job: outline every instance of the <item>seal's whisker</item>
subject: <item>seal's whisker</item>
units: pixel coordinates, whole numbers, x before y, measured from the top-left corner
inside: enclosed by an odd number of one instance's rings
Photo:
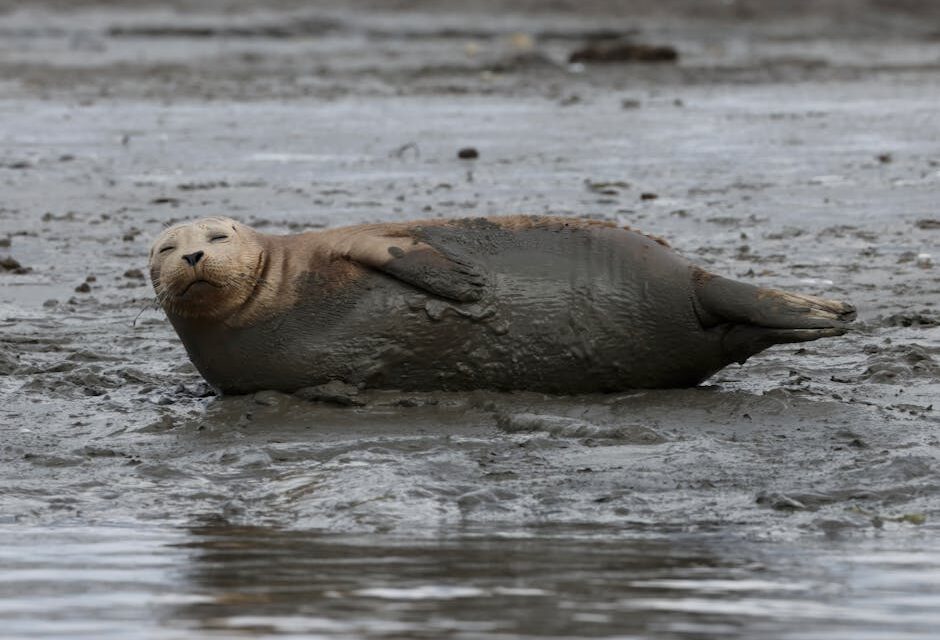
[[[132,327],[136,327],[136,323],[142,314],[147,310],[148,306],[152,306],[153,310],[159,309],[161,306],[159,299],[159,297],[155,297],[142,307],[134,318],[132,322]]]

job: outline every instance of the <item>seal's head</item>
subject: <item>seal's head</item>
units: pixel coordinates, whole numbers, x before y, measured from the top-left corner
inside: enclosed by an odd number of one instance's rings
[[[181,317],[211,320],[221,320],[238,311],[251,296],[258,283],[264,260],[264,247],[258,234],[251,229],[229,218],[215,217],[177,225],[167,229],[156,239],[150,251],[149,266],[153,286],[163,310]]]

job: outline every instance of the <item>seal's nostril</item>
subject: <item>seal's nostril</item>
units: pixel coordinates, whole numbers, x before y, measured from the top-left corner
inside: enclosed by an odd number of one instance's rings
[[[187,262],[189,265],[194,267],[198,262],[204,255],[204,251],[198,251],[193,253],[182,256],[183,260]]]

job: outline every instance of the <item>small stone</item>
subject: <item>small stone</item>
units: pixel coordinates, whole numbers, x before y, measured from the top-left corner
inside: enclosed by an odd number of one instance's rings
[[[607,40],[589,43],[571,53],[568,59],[569,63],[588,63],[657,62],[674,62],[678,60],[679,54],[675,47],[668,45],[652,45],[614,40]]]
[[[457,157],[461,159],[475,159],[479,157],[479,153],[477,149],[473,147],[466,147],[460,149],[457,153]]]
[[[365,403],[357,397],[359,394],[359,389],[353,385],[337,381],[333,381],[328,383],[312,387],[306,387],[299,390],[294,393],[295,397],[309,401],[322,402],[344,406],[363,406]]]
[[[775,510],[782,511],[790,511],[805,510],[809,507],[802,502],[783,493],[775,492],[770,493],[762,493],[757,496],[757,504],[765,505]]]
[[[878,161],[883,164],[887,164],[893,162],[893,157],[891,153],[882,153],[877,156]]]
[[[138,279],[144,279],[145,277],[141,270],[136,268],[132,268],[125,271],[124,276],[125,278]]]
[[[92,275],[87,275],[85,281],[88,283],[92,283],[97,281],[97,280],[96,276]]]
[[[92,290],[88,282],[83,282],[83,283],[76,287],[74,291],[81,293],[88,293]]]
[[[15,259],[10,256],[6,256],[1,258],[0,259],[0,266],[3,270],[12,271],[22,268],[22,265]]]
[[[177,426],[171,416],[165,415],[158,419],[139,429],[134,430],[137,433],[160,433],[174,429]]]
[[[658,198],[658,194],[650,192],[645,192],[641,194],[641,200],[654,200]]]
[[[174,206],[178,206],[181,202],[180,198],[170,197],[165,196],[152,199],[150,204],[166,204]]]
[[[923,525],[926,521],[926,515],[921,513],[910,513],[900,516],[898,519],[899,522],[904,522],[916,525]]]
[[[520,32],[516,32],[510,38],[510,43],[513,49],[526,52],[531,51],[535,48],[535,40],[528,34]]]
[[[275,407],[281,404],[287,397],[285,394],[276,391],[268,390],[258,392],[253,395],[253,400],[256,404],[264,406]]]

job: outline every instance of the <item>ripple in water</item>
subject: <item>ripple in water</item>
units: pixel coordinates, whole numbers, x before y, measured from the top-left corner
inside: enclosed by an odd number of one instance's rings
[[[0,528],[0,638],[174,638],[251,636],[257,638],[496,638],[501,637],[810,638],[933,638],[940,619],[940,547],[912,553],[879,541],[843,546],[833,542],[807,548],[736,541],[717,534],[631,537],[597,527],[559,530],[479,531],[456,539],[410,539],[376,536],[336,536],[214,524],[183,529],[111,527],[26,527],[11,525]]]

